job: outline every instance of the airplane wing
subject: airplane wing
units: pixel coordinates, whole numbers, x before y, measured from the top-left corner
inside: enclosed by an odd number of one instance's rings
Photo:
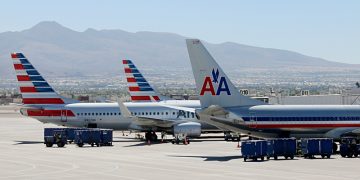
[[[346,127],[344,128],[336,128],[331,130],[325,134],[325,136],[331,138],[335,138],[335,139],[339,138],[343,135],[348,134],[353,134],[360,135],[360,128],[356,127],[352,127],[350,128]]]
[[[196,113],[196,109],[194,108],[185,107],[177,106],[165,105],[161,105],[161,106],[173,109],[180,110],[187,112],[189,112]]]
[[[240,126],[244,126],[245,122],[242,118],[238,116],[234,116],[232,113],[221,107],[216,105],[212,105],[202,110],[197,110],[196,113],[200,120],[217,127],[221,129],[235,132],[244,131],[236,127],[234,127],[234,123]]]
[[[134,123],[139,126],[154,126],[164,128],[169,128],[173,126],[175,122],[176,123],[179,121],[175,121],[167,120],[153,118],[137,116],[133,116],[132,118]]]
[[[183,121],[167,119],[162,119],[152,118],[141,116],[132,115],[128,108],[124,105],[124,103],[118,100],[118,102],[121,114],[126,118],[131,118],[133,122],[132,123],[133,125],[141,127],[152,127],[169,128],[171,127],[176,123],[184,122]]]

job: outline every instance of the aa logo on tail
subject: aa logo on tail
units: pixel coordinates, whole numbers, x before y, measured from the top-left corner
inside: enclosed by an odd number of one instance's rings
[[[228,94],[226,95],[231,95],[227,82],[225,77],[220,77],[219,70],[217,69],[213,69],[212,72],[212,78],[208,76],[205,77],[200,93],[201,96],[205,94],[206,92],[210,92],[213,96],[222,94],[221,93],[221,92],[225,92]],[[215,91],[214,84],[212,83],[218,84],[216,91],[215,93]]]

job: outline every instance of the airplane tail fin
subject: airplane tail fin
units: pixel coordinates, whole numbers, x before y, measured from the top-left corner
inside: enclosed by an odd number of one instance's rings
[[[201,42],[197,39],[188,39],[186,40],[188,52],[190,59],[197,88],[199,95],[200,100],[202,108],[206,108],[212,105],[218,105],[222,107],[249,106],[265,104],[264,102],[250,98],[241,94],[213,58]]]
[[[147,102],[160,101],[162,100],[160,95],[153,89],[147,81],[136,67],[131,60],[123,60],[124,68],[125,73],[128,85],[128,90],[130,94],[132,102]]]
[[[54,91],[54,90],[40,74],[33,66],[25,56],[21,53],[12,53],[11,56],[19,85],[20,91],[24,105],[33,105],[56,104],[66,104],[71,102],[75,102],[75,100],[68,99],[61,96]]]

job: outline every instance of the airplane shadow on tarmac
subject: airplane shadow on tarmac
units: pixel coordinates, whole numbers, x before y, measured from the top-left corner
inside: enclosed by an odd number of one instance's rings
[[[143,142],[136,141],[140,143],[136,144],[124,146],[122,147],[133,147],[142,146],[157,145],[162,144],[169,143],[171,142],[167,141],[161,142],[162,141],[155,142],[151,142],[151,144],[146,143],[148,142],[142,141]]]
[[[187,158],[200,158],[205,160],[203,161],[216,161],[223,162],[233,160],[240,159],[243,157],[239,155],[240,156],[175,156],[171,155],[170,157],[174,157]]]
[[[12,145],[20,145],[35,144],[42,144],[45,142],[41,141],[13,141],[16,143]]]

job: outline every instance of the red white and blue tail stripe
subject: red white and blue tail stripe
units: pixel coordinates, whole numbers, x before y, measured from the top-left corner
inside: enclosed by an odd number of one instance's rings
[[[131,100],[135,102],[142,102],[161,101],[160,97],[157,92],[153,89],[133,63],[131,60],[123,60],[124,68],[125,73],[128,85],[128,89],[131,97]]]
[[[65,99],[58,95],[54,90],[39,73],[22,53],[11,53],[11,57],[13,60],[14,67],[19,85],[19,86],[23,101],[23,104],[31,105],[44,104],[66,104]]]

